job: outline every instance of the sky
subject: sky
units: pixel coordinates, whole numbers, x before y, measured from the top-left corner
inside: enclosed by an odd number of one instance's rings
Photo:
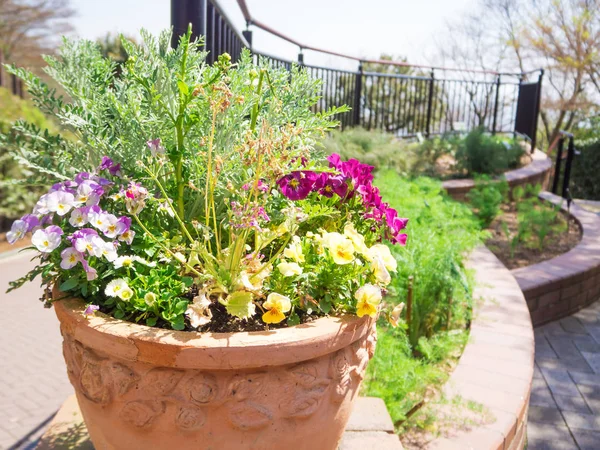
[[[301,42],[360,57],[377,58],[383,53],[406,57],[413,64],[435,64],[433,57],[435,44],[443,34],[445,21],[454,21],[475,4],[475,0],[246,0],[251,14],[258,20]],[[77,36],[95,40],[109,32],[138,36],[139,29],[143,27],[154,33],[170,26],[170,0],[71,0],[78,14],[74,21]],[[298,48],[254,28],[253,44],[256,50],[293,60],[297,58]],[[305,51],[304,61],[308,64],[329,65],[344,67],[355,64],[330,56]],[[241,30],[246,26],[236,0],[220,0],[220,4],[235,25]]]

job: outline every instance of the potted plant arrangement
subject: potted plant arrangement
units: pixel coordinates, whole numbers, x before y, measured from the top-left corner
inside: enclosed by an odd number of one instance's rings
[[[384,241],[404,245],[406,221],[384,202],[372,182],[372,167],[334,155],[325,159],[315,147],[319,136],[337,124],[331,117],[346,110],[342,107],[318,115],[310,109],[318,101],[319,83],[297,67],[290,72],[254,64],[248,51],[234,65],[225,53],[212,65],[205,64],[200,42],[190,42],[190,31],[175,49],[169,48],[170,32],[155,38],[142,31],[143,43],[122,42],[130,58],[119,69],[90,41],[65,41],[57,58],[47,58],[48,71],[70,97],[68,103],[31,73],[13,67],[9,70],[25,79],[36,105],[59,119],[71,136],[52,136],[25,123],[17,124],[8,140],[16,158],[44,176],[58,179],[30,213],[14,223],[8,237],[12,243],[30,233],[39,263],[32,272],[12,284],[13,289],[40,276],[46,289],[42,300],[53,306],[60,321],[68,372],[91,438],[97,449],[252,448],[335,449],[342,434],[375,343],[374,317],[382,313],[397,319],[398,312],[382,311],[382,297],[397,263]]]

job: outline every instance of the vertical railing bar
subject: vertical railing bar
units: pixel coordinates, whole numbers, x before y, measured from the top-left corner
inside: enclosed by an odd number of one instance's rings
[[[569,135],[569,139],[567,157],[563,179],[562,197],[566,199],[570,204],[571,196],[569,188],[571,168],[573,159],[575,152],[574,143],[574,139],[573,135]]]
[[[560,173],[562,162],[562,156],[564,144],[564,136],[561,136],[558,143],[555,167],[554,176],[552,187],[552,193],[556,194],[557,192],[560,175]]]

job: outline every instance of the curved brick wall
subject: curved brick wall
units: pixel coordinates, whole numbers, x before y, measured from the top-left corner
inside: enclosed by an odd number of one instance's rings
[[[550,174],[552,167],[552,160],[544,153],[536,149],[532,156],[532,162],[526,166],[519,169],[506,172],[505,177],[509,184],[511,190],[517,186],[541,184],[543,189],[547,188]],[[476,186],[473,179],[460,179],[458,180],[452,180],[444,181],[442,185],[449,195],[456,200],[465,200],[467,193]]]
[[[543,324],[571,314],[592,303],[600,298],[600,217],[579,207],[573,202],[569,212],[581,226],[583,233],[580,243],[568,252],[550,260],[512,271],[524,294],[529,308],[534,326]],[[563,211],[567,211],[566,201],[559,197],[548,192],[542,192],[540,198],[557,205],[562,205]]]
[[[525,442],[528,406],[534,367],[534,339],[531,318],[523,295],[511,272],[484,246],[478,248],[471,254],[468,265],[476,270],[476,286],[474,297],[476,302],[469,340],[457,366],[444,387],[445,396],[449,401],[459,395],[463,400],[471,400],[485,407],[496,419],[493,423],[457,433],[450,437],[436,439],[426,448],[447,450],[468,449],[486,450],[523,449]]]

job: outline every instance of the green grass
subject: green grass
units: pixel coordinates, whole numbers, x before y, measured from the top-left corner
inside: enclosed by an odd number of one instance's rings
[[[466,205],[454,201],[442,192],[440,181],[422,177],[412,180],[400,177],[394,171],[381,171],[376,174],[375,184],[380,188],[383,198],[399,211],[399,215],[410,219],[407,229],[409,238],[406,247],[393,246],[392,251],[398,262],[398,270],[385,301],[394,304],[406,302],[409,276],[413,276],[413,312],[409,326],[404,312],[400,326],[394,329],[381,320],[378,326],[379,337],[375,356],[369,365],[363,389],[365,395],[380,397],[384,400],[395,423],[400,426],[411,409],[420,402],[431,389],[440,386],[446,381],[453,358],[459,356],[468,337],[466,326],[471,318],[472,296],[472,278],[463,265],[464,256],[482,240],[484,235],[476,218]]]
[[[397,427],[403,429],[400,425],[407,417],[407,413],[422,400],[432,387],[439,387],[447,380],[451,359],[460,355],[468,336],[468,332],[463,330],[453,333],[444,332],[437,335],[430,341],[436,350],[435,356],[430,358],[414,357],[404,331],[398,328],[394,329],[383,324],[378,324],[378,340],[375,354],[368,367],[367,375],[363,385],[363,391],[365,395],[378,397],[383,399],[392,418]]]

